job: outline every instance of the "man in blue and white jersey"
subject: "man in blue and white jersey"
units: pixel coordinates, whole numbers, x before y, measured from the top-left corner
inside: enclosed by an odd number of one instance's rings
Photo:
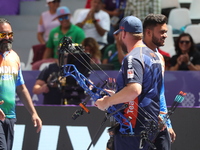
[[[159,53],[157,48],[161,46],[164,46],[165,42],[165,40],[167,37],[167,30],[168,32],[167,25],[167,17],[161,14],[148,14],[144,20],[143,25],[143,30],[144,35],[143,40],[146,45],[151,49],[155,51],[162,61],[163,60],[164,60],[163,56]],[[159,133],[154,143],[157,149],[162,150],[170,150],[171,148],[171,142],[174,142],[176,135],[172,128],[171,121],[168,119],[166,123],[167,124],[167,128]],[[163,85],[161,90],[160,101],[160,107],[161,115],[162,115],[167,113],[167,109],[165,97],[164,92],[164,79],[163,81]],[[164,75],[164,71],[165,65],[164,62],[162,67],[163,71],[163,77]],[[169,135],[170,132],[170,137]],[[171,135],[171,140],[170,138]]]

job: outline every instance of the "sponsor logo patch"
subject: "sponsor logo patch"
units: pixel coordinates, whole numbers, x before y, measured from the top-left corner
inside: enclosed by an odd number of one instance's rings
[[[134,70],[132,69],[128,69],[127,72],[127,78],[129,79],[134,77]]]

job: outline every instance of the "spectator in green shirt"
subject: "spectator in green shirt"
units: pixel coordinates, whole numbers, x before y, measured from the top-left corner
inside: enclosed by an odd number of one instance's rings
[[[79,27],[75,25],[73,25],[70,21],[71,14],[69,9],[67,7],[63,6],[62,6],[58,8],[56,12],[57,16],[55,19],[58,19],[60,23],[60,26],[57,27],[52,29],[49,35],[49,40],[48,40],[46,45],[46,49],[43,56],[43,59],[52,58],[58,58],[57,52],[59,44],[61,38],[65,36],[70,37],[74,43],[79,43],[79,44],[85,39],[85,35],[83,30]]]
[[[115,43],[113,44],[108,45],[104,50],[103,55],[102,65],[103,64],[113,64],[114,66],[114,70],[119,70],[121,66],[122,61],[125,55],[121,48],[120,42],[119,41],[118,34],[116,34],[114,35],[115,39]]]

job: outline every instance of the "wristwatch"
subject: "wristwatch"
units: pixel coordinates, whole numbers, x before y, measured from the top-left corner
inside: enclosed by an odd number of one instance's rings
[[[188,61],[187,65],[189,65],[187,66],[191,65],[191,61]]]

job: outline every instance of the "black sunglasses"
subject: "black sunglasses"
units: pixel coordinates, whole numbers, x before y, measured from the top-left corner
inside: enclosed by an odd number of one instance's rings
[[[179,41],[180,44],[184,44],[182,43],[188,44],[191,42],[189,41]]]

